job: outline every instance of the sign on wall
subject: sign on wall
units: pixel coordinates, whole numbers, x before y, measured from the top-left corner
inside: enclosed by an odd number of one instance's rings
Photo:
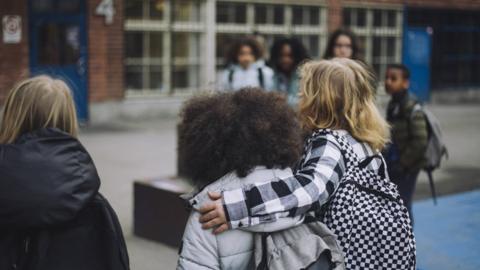
[[[21,17],[17,15],[4,15],[2,19],[3,38],[3,42],[6,43],[12,44],[19,43],[21,42],[22,28],[21,21]]]

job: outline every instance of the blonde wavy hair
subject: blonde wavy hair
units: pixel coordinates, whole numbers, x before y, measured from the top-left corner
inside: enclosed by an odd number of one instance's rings
[[[322,128],[335,129],[342,129],[348,131],[353,137],[359,141],[368,143],[375,150],[381,150],[389,140],[389,126],[379,112],[375,103],[374,86],[374,76],[362,63],[346,58],[335,58],[330,60],[313,61],[305,63],[300,69],[301,80],[300,85],[300,100],[299,109],[302,126],[308,131]]]
[[[3,111],[3,117],[0,126],[0,143],[14,143],[20,135],[42,128],[57,128],[77,138],[78,126],[75,107],[70,89],[64,81],[42,75],[27,79],[20,82],[14,86],[7,96]]]

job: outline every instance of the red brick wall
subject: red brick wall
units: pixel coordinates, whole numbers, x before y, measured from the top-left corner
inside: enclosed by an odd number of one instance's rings
[[[327,5],[328,3],[328,29],[329,33],[334,31],[342,26],[342,5],[340,1],[336,0],[328,0]]]
[[[418,6],[423,7],[437,8],[460,9],[469,9],[473,8],[476,9],[480,9],[480,0],[348,0],[343,2],[343,6],[348,5],[348,3],[354,3],[359,4],[357,3],[374,4],[392,4],[401,5],[405,4],[405,5],[414,7]]]
[[[407,5],[410,6],[416,6],[440,8],[446,8],[453,9],[451,8],[460,9],[469,9],[473,8],[476,9],[480,9],[480,1],[478,0],[440,0],[442,1],[436,0],[407,0]]]
[[[113,24],[107,25],[104,16],[96,15],[95,11],[101,0],[88,0],[88,26],[89,66],[89,97],[90,101],[95,102],[110,100],[118,100],[124,98],[124,66],[123,59],[124,55],[123,26],[123,0],[114,0],[115,14]]]
[[[16,81],[28,77],[29,73],[28,37],[28,29],[27,6],[23,1],[0,1],[0,104],[2,103],[7,93]],[[17,15],[21,16],[22,22],[22,33],[21,42],[17,44],[5,44],[3,41],[3,30],[1,19],[2,21],[4,15]]]

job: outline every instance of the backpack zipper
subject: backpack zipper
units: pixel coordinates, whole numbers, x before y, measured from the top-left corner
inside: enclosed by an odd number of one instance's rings
[[[27,237],[26,238],[24,241],[24,248],[25,254],[28,254],[29,249],[30,239],[31,238]]]

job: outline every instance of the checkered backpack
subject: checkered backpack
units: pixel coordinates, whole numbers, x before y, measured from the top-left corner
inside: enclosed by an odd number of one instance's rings
[[[360,161],[346,137],[330,130],[321,130],[317,134],[332,134],[337,141],[346,163],[346,170],[337,189],[331,196],[329,200],[323,207],[320,213],[321,220],[337,235],[339,244],[343,250],[347,269],[376,269],[415,270],[416,258],[416,248],[415,241],[408,212],[399,196],[396,185],[390,181],[386,172],[383,158],[379,155],[372,156]],[[378,174],[367,167],[376,157],[382,162]]]

